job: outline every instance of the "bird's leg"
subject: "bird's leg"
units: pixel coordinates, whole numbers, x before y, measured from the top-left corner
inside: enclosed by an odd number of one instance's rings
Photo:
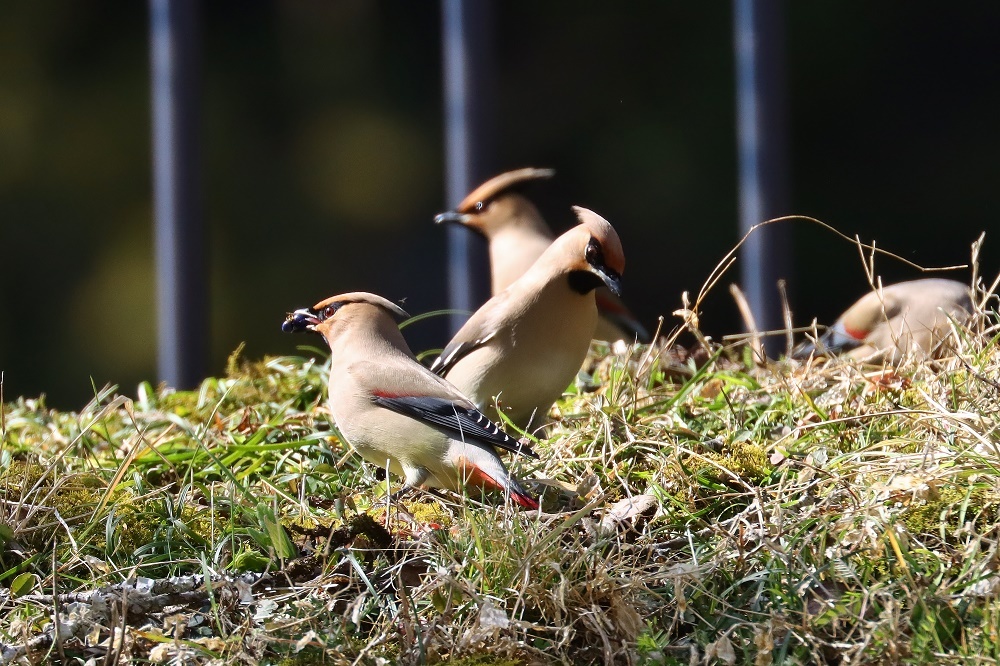
[[[423,467],[412,467],[404,466],[404,486],[390,497],[390,501],[394,502],[404,495],[421,486],[425,483],[430,476],[430,471]]]
[[[386,511],[386,525],[387,529],[392,506],[397,504],[400,499],[406,495],[419,488],[430,476],[430,472],[424,468],[412,468],[404,467],[404,484],[400,489],[387,496],[385,501]],[[407,518],[412,520],[412,516],[407,513]],[[397,511],[402,511],[397,505]]]
[[[401,506],[398,502],[402,497],[411,493],[416,487],[405,483],[400,489],[388,495],[385,502],[386,506],[385,523],[386,530],[389,530],[389,522],[394,507],[398,518],[402,518],[405,521],[412,524],[414,520],[413,516]]]
[[[406,483],[400,489],[389,495],[387,499],[387,505],[395,503],[403,497],[416,489],[416,486]]]
[[[447,499],[447,495],[441,489],[435,488],[423,488],[422,491],[428,494],[439,500],[443,501]]]

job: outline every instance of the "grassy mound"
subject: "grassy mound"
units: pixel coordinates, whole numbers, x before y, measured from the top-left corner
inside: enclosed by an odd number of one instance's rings
[[[132,661],[235,664],[394,663],[507,664],[562,663],[653,663],[990,662],[1000,659],[1000,581],[998,557],[1000,364],[993,318],[959,331],[948,358],[877,369],[842,360],[755,366],[740,350],[716,350],[699,369],[661,346],[596,350],[584,381],[553,408],[557,423],[537,446],[542,460],[510,459],[513,471],[541,496],[543,512],[523,512],[499,496],[416,495],[388,511],[380,503],[391,485],[341,442],[322,403],[327,372],[322,360],[284,357],[255,362],[232,361],[226,377],[206,380],[197,392],[168,392],[142,384],[133,400],[107,388],[78,413],[55,412],[37,398],[5,403],[0,420],[0,646],[3,658],[105,663]]]

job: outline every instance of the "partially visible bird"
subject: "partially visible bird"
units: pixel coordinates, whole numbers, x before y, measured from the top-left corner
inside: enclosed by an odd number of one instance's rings
[[[815,342],[806,341],[797,346],[793,353],[793,358],[807,358],[811,353],[844,352],[855,358],[885,358],[896,363],[905,355],[914,351],[924,354],[933,354],[941,342],[949,333],[951,319],[961,321],[972,312],[971,292],[968,286],[960,282],[948,279],[930,278],[897,283],[866,294],[845,311]]]
[[[580,223],[555,240],[522,276],[482,306],[455,335],[431,367],[473,400],[480,409],[488,409],[497,401],[506,415],[521,429],[539,421],[576,376],[586,356],[597,318],[594,290],[603,285],[618,295],[625,261],[621,243],[615,230],[603,217],[587,209],[573,207]]]
[[[425,486],[459,490],[462,485],[503,490],[522,507],[538,509],[538,503],[505,468],[494,447],[538,458],[530,448],[506,435],[451,384],[417,362],[393,319],[408,317],[401,308],[381,297],[363,291],[331,297],[313,306],[290,313],[281,327],[285,332],[312,331],[323,335],[331,349],[329,406],[337,428],[350,445],[367,461],[404,478],[404,485],[398,495],[414,487]]]
[[[555,236],[535,205],[520,192],[519,188],[528,182],[552,177],[555,172],[550,169],[525,168],[504,173],[487,181],[474,190],[453,210],[435,216],[435,223],[458,223],[485,236],[489,245],[492,295],[497,295],[525,273],[553,241]],[[595,292],[600,316],[593,339],[612,341],[622,339],[629,341],[650,342],[649,334],[620,298],[603,286]]]

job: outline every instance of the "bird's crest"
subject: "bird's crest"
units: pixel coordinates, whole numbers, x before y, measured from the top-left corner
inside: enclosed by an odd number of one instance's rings
[[[476,212],[478,204],[487,202],[501,194],[527,182],[542,179],[551,178],[555,173],[553,169],[523,168],[501,174],[485,182],[474,190],[455,208],[458,213],[471,213]]]

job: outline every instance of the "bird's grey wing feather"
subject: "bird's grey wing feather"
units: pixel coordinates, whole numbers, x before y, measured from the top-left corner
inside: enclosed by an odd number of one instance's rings
[[[535,458],[539,458],[531,448],[507,435],[478,409],[465,407],[447,399],[430,396],[400,396],[373,394],[372,400],[375,404],[398,413],[412,417],[441,429],[456,439],[470,443],[493,446]]]

